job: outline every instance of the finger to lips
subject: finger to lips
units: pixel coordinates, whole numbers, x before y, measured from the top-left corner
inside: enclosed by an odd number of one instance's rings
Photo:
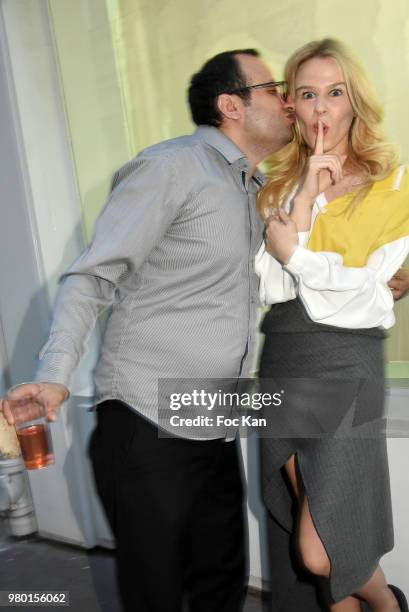
[[[317,124],[318,125],[314,153],[315,156],[324,156],[324,130],[323,123],[319,118]],[[343,173],[342,166],[347,156],[342,156],[341,160],[338,156],[334,155],[330,158],[334,160],[337,167],[335,173],[332,177],[335,182],[341,180],[343,177]],[[331,168],[327,168],[331,172]]]
[[[323,126],[322,121],[318,118],[318,123],[317,136],[315,144],[314,154],[317,155],[322,155],[324,152],[324,139]]]

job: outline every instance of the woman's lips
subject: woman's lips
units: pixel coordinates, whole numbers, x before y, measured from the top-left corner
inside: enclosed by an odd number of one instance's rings
[[[323,132],[325,136],[326,135],[329,129],[329,128],[326,124],[322,124],[323,128]],[[318,132],[318,124],[314,124],[312,127],[314,133],[317,134]]]

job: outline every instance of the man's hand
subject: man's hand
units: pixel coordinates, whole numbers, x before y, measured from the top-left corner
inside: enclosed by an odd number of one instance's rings
[[[409,292],[409,269],[405,268],[401,268],[390,280],[388,284],[391,290],[395,301],[400,299],[406,296]]]
[[[10,391],[6,397],[0,399],[0,410],[3,414],[9,425],[20,424],[37,418],[44,417],[49,421],[55,421],[57,418],[57,411],[60,406],[69,396],[69,392],[67,388],[61,384],[51,383],[24,383]]]
[[[265,238],[266,250],[277,260],[282,264],[286,264],[295,250],[298,244],[298,236],[297,227],[294,221],[287,215],[283,209],[279,209],[278,212],[267,219],[266,224]]]

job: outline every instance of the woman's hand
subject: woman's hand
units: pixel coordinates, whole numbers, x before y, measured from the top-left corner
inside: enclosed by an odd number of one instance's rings
[[[314,151],[312,155],[308,158],[303,178],[298,191],[294,199],[294,207],[301,206],[312,206],[318,194],[324,191],[330,186],[342,180],[343,178],[343,170],[342,166],[347,156],[340,157],[334,154],[330,155],[324,154],[324,131],[322,122],[319,118],[317,136]]]
[[[298,244],[298,236],[297,227],[294,221],[287,215],[283,209],[279,209],[277,213],[268,218],[266,222],[265,238],[266,250],[278,261],[284,265],[289,261]]]

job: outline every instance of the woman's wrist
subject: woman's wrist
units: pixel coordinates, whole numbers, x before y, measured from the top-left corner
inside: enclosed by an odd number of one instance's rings
[[[282,254],[282,258],[281,256],[280,262],[282,266],[286,266],[287,265],[294,254],[296,250],[298,245],[294,244],[287,249]]]
[[[309,196],[301,194],[298,194],[294,197],[293,202],[293,212],[295,208],[296,209],[303,209],[308,208],[312,209],[313,206],[315,201],[315,197],[312,198]]]

